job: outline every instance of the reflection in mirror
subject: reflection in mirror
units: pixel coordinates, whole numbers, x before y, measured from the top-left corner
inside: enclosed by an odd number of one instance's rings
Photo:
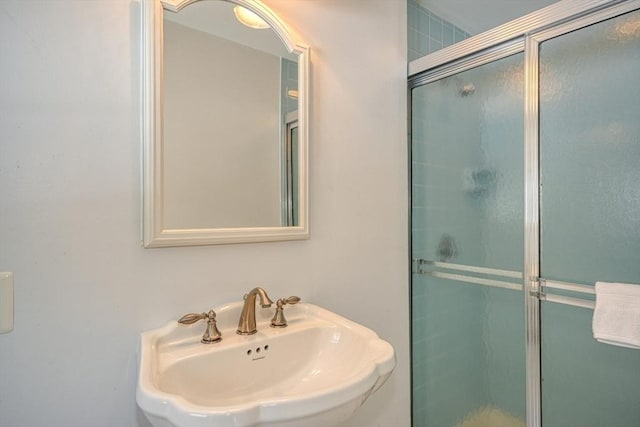
[[[164,11],[156,0],[147,0],[155,3],[151,22],[155,23],[155,53],[155,73],[145,73],[156,79],[156,85],[147,85],[147,90],[156,89],[152,100],[155,108],[155,138],[145,138],[145,218],[144,238],[146,247],[280,240],[308,238],[307,217],[306,144],[307,48],[291,40],[286,28],[263,4],[253,0],[201,0],[164,0]],[[245,6],[262,18],[268,27],[264,29],[249,28],[236,18],[239,6]]]
[[[283,192],[286,201],[285,210],[285,217],[284,221],[289,225],[298,225],[298,179],[298,126],[297,115],[295,112],[287,115],[288,119],[286,122],[286,142],[285,151],[286,161],[285,159],[286,168],[285,172],[286,180],[284,184]]]
[[[287,163],[281,164],[284,117],[290,107],[287,91],[298,91],[288,78],[289,63],[297,69],[297,56],[289,55],[274,31],[252,29],[239,22],[234,13],[234,4],[220,1],[199,1],[177,12],[164,11],[164,137],[165,223],[168,228],[258,227],[288,225],[282,221],[287,199],[281,193],[283,171],[287,171]]]

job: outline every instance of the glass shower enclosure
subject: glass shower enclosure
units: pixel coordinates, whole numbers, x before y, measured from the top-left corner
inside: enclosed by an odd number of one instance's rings
[[[612,346],[594,341],[591,330],[595,281],[640,283],[640,43],[640,2],[631,1],[578,7],[561,11],[562,1],[538,28],[523,24],[521,33],[493,44],[472,39],[428,57],[424,69],[410,76],[411,102],[412,389],[413,427],[640,427],[640,350]]]

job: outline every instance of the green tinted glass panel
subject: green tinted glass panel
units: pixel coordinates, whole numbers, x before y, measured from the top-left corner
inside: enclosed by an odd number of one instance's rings
[[[477,277],[520,285],[523,280],[515,277],[492,276],[472,271],[447,270],[447,265],[501,269],[517,273],[522,271],[523,253],[523,54],[518,54],[415,88],[412,94],[412,258],[446,264],[427,264],[413,275],[412,290],[413,426],[418,427],[497,426],[524,427],[525,403],[524,298],[521,291],[477,284],[442,276],[448,274],[460,274],[472,280]]]
[[[640,283],[640,12],[635,12],[584,28],[542,43],[540,49],[541,273],[544,278],[592,285],[597,281]],[[610,346],[594,341],[591,329],[592,310],[543,302],[542,314],[543,425],[553,427],[619,427],[640,426],[640,351]]]

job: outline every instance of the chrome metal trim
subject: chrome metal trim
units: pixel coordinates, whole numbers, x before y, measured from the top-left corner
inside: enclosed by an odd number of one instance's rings
[[[595,288],[592,286],[583,285],[575,283],[556,281],[545,279],[540,279],[544,281],[540,283],[542,288],[547,288],[565,290],[573,292],[589,294],[595,295]]]
[[[414,284],[413,267],[413,256],[414,252],[413,245],[413,154],[412,150],[413,144],[413,134],[412,130],[413,122],[412,99],[412,90],[407,86],[407,137],[406,145],[407,155],[407,206],[406,204],[408,214],[407,221],[407,231],[408,235],[407,242],[409,254],[407,265],[409,282],[408,295],[409,306],[408,311],[409,337],[409,356],[413,358],[415,347],[414,343],[413,306],[413,288]],[[410,376],[409,380],[410,386],[410,416],[412,426],[413,424],[413,415],[417,405],[414,405],[414,388],[415,384],[414,375],[416,371],[414,363],[410,363],[409,372]]]
[[[524,196],[525,200],[524,212],[525,234],[524,239],[525,243],[524,252],[525,260],[524,273],[527,280],[524,280],[526,340],[526,411],[527,427],[541,427],[541,354],[540,331],[540,301],[535,294],[539,294],[539,283],[535,280],[539,275],[540,253],[539,239],[540,235],[539,188],[539,136],[538,132],[539,102],[539,76],[538,43],[528,37],[525,42],[525,119],[525,145],[524,156],[525,164],[524,168],[525,176]]]
[[[625,0],[563,0],[487,31],[474,36],[455,44],[410,62],[408,68],[408,76],[413,76],[444,64],[492,47],[526,34],[530,34],[553,25],[601,8],[623,2]]]
[[[428,270],[419,272],[419,274],[429,275],[435,277],[459,281],[493,287],[522,291],[523,289],[521,284],[509,282],[464,275],[433,271]]]
[[[542,278],[536,277],[531,280],[538,283],[538,291],[529,291],[529,295],[533,297],[538,298],[543,301],[558,303],[592,309],[595,308],[595,301],[591,300],[560,295],[553,294],[542,291],[545,289],[557,289],[580,293],[591,294],[595,295],[595,289],[590,286],[582,285],[568,282],[552,281]]]
[[[539,43],[568,33],[605,20],[610,19],[623,14],[628,13],[640,8],[640,0],[626,0],[619,4],[610,6],[603,10],[598,10],[584,16],[536,33],[531,37]]]
[[[591,309],[595,309],[595,302],[581,299],[564,296],[541,293],[540,298],[543,301],[557,303],[579,307]]]
[[[412,76],[409,80],[409,87],[410,89],[436,81],[498,60],[524,51],[524,39],[521,37],[515,40],[498,45],[453,62],[450,62],[443,66],[427,72]]]
[[[506,277],[510,277],[519,279],[523,278],[522,272],[499,269],[490,268],[459,264],[436,261],[420,259],[415,260],[419,265],[427,265],[439,268],[452,270],[465,271],[496,276]]]

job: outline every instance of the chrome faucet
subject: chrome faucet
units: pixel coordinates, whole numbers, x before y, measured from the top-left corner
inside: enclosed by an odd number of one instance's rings
[[[244,335],[249,335],[257,333],[255,314],[256,312],[256,296],[260,297],[260,303],[263,308],[268,308],[274,303],[268,296],[265,290],[259,287],[256,287],[244,296],[244,304],[238,325],[237,334]]]

